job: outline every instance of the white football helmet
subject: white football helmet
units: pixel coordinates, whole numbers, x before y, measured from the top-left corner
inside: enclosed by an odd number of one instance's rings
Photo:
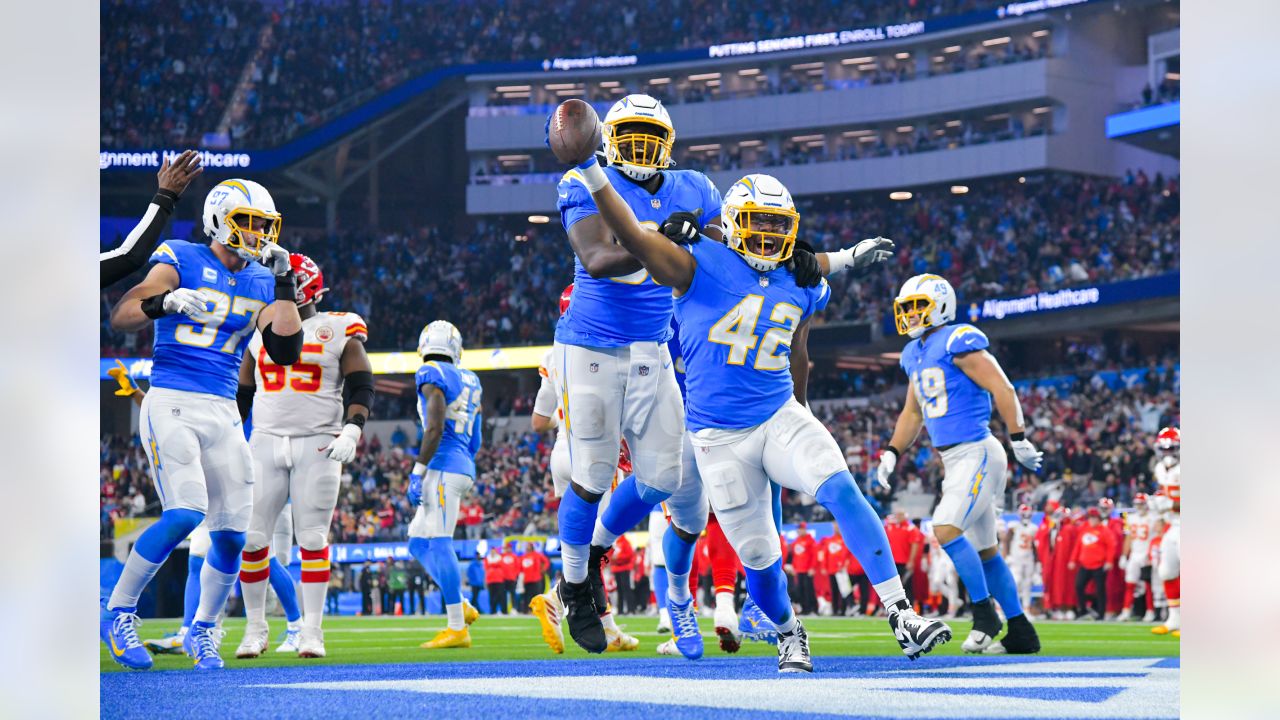
[[[923,274],[912,277],[906,281],[894,301],[894,316],[897,332],[901,335],[908,335],[912,338],[917,338],[930,328],[940,327],[955,320],[957,300],[955,290],[945,278],[932,274]]]
[[[436,320],[425,326],[420,335],[418,346],[418,356],[442,355],[450,358],[455,365],[460,364],[463,348],[462,337],[458,329],[452,324],[443,320]]]
[[[230,249],[247,262],[258,259],[262,244],[266,242],[278,242],[282,221],[271,196],[263,186],[256,182],[240,179],[229,179],[218,184],[207,194],[202,213],[204,231],[207,236]]]
[[[727,245],[740,254],[751,267],[762,272],[770,271],[791,258],[800,218],[790,194],[786,187],[774,177],[764,174],[750,174],[736,182],[724,196],[721,214],[723,233]]]
[[[602,131],[603,146],[609,164],[616,167],[629,177],[638,181],[647,180],[657,172],[673,165],[671,154],[676,134],[669,115],[660,101],[646,94],[630,94],[615,103],[606,115]]]

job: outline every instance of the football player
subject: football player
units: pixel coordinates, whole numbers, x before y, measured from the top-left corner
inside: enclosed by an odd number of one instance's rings
[[[100,287],[106,288],[124,278],[143,266],[153,251],[167,222],[183,192],[194,177],[202,172],[202,156],[194,150],[186,150],[171,161],[165,157],[157,174],[158,188],[140,222],[129,234],[120,246],[112,250],[100,253]]]
[[[889,623],[904,653],[913,659],[950,638],[950,629],[940,621],[923,619],[911,609],[893,563],[882,523],[853,480],[840,449],[828,431],[795,397],[788,359],[795,335],[803,342],[809,317],[826,305],[830,290],[824,280],[813,288],[800,288],[786,263],[792,256],[799,218],[786,188],[770,175],[749,175],[733,185],[725,197],[722,213],[724,243],[693,237],[687,246],[676,245],[664,234],[645,227],[611,184],[605,170],[594,157],[583,159],[576,169],[611,231],[661,285],[671,288],[681,332],[680,344],[686,370],[687,422],[696,465],[717,518],[745,568],[749,593],[778,629],[779,672],[812,672],[812,662],[805,630],[791,609],[773,514],[770,481],[813,496],[833,514],[850,547],[864,565],[890,612]],[[879,241],[864,241],[859,247],[817,256],[824,273],[868,266],[891,255]]]
[[[414,377],[418,393],[418,409],[424,432],[418,456],[411,473],[408,491],[409,502],[417,508],[408,530],[410,551],[441,589],[447,617],[447,627],[420,646],[426,649],[467,648],[472,646],[468,626],[478,618],[479,612],[462,598],[460,569],[453,541],[461,500],[474,484],[475,458],[482,443],[482,388],[475,373],[460,366],[463,347],[460,332],[449,322],[437,319],[421,331],[417,352],[424,362]]]
[[[1153,527],[1155,519],[1150,511],[1148,495],[1144,493],[1138,493],[1133,497],[1134,508],[1125,516],[1126,530],[1123,548],[1123,562],[1125,573],[1125,596],[1122,617],[1126,619],[1135,619],[1133,612],[1133,604],[1140,596],[1145,607],[1145,614],[1141,617],[1146,623],[1154,620],[1153,592],[1151,587],[1152,579],[1152,567],[1150,563],[1150,549]]]
[[[555,429],[556,435],[550,459],[550,467],[555,495],[562,498],[569,487],[572,471],[563,419],[564,415],[561,393],[555,380],[554,349],[545,355],[539,369],[541,379],[531,416],[532,430],[540,433]],[[565,612],[557,581],[547,591],[533,597],[529,604],[530,610],[539,620],[542,637],[555,654],[561,654],[564,650],[562,626]],[[608,642],[606,650],[612,652],[636,650],[639,646],[639,640],[619,627],[605,595],[601,592],[593,598]],[[630,470],[630,462],[626,454],[625,447],[619,457],[619,467],[613,484],[614,488]],[[562,292],[559,299],[559,309],[562,316],[570,305],[574,286],[571,282]],[[612,487],[602,498],[599,505],[608,508],[612,495]]]
[[[255,334],[240,367],[237,400],[241,417],[253,424],[250,447],[256,470],[251,521],[242,557],[240,578],[247,621],[244,636],[235,654],[238,659],[258,657],[267,647],[269,632],[266,616],[266,586],[270,575],[272,535],[283,511],[289,511],[291,523],[283,528],[286,536],[274,538],[277,552],[289,553],[295,536],[300,549],[303,618],[296,650],[301,658],[325,657],[322,622],[330,569],[328,542],[329,526],[337,502],[342,464],[353,460],[373,401],[374,385],[371,366],[363,345],[369,334],[364,319],[353,313],[318,311],[317,306],[326,292],[322,271],[311,258],[294,252],[289,259],[298,283],[295,300],[302,322],[304,341],[300,358],[290,366],[272,362],[265,349],[262,334]],[[344,407],[344,389],[349,399]]]
[[[985,349],[990,345],[985,335],[971,324],[953,324],[957,306],[955,291],[943,277],[925,273],[908,279],[894,300],[894,315],[898,334],[912,337],[899,360],[910,381],[908,391],[891,439],[880,458],[878,481],[887,488],[898,458],[913,444],[923,425],[943,460],[945,471],[940,502],[933,512],[933,532],[953,563],[969,595],[974,619],[973,629],[961,647],[967,652],[1033,653],[1039,650],[1038,636],[1025,615],[1015,579],[999,552],[996,531],[997,506],[1004,493],[1008,457],[989,427],[993,399],[1010,435],[1016,460],[1033,471],[1040,467],[1042,455],[1026,437],[1023,415],[1017,395],[995,358]],[[994,641],[1002,626],[991,596],[994,591],[1009,623],[1009,631],[1001,643]]]
[[[135,670],[152,667],[151,659],[138,637],[136,606],[141,593],[173,549],[204,520],[211,533],[211,549],[201,572],[199,606],[184,645],[198,669],[221,669],[220,634],[214,624],[236,580],[252,507],[253,468],[235,401],[237,370],[254,329],[261,330],[268,356],[279,365],[296,363],[302,351],[302,327],[296,304],[296,280],[286,251],[277,244],[282,219],[266,189],[252,181],[233,179],[215,185],[206,198],[202,215],[204,230],[214,241],[209,246],[178,240],[165,241],[150,255],[153,266],[143,281],[126,293],[111,313],[112,328],[133,333],[155,322],[151,387],[141,407],[140,434],[163,507],[162,517],[139,537],[109,598],[103,601],[99,633],[116,661]]]
[[[613,538],[634,526],[679,487],[684,414],[665,342],[671,337],[672,297],[626,248],[614,242],[579,169],[570,169],[558,184],[558,209],[575,256],[574,300],[556,325],[554,361],[566,416],[572,468],[571,491],[565,493],[558,512],[564,578],[559,587],[572,637],[587,652],[604,652],[609,644],[595,604],[602,595],[600,563]],[[620,99],[606,115],[602,136],[608,168],[600,168],[601,177],[648,227],[654,229],[677,209],[695,214],[699,226],[718,239],[719,193],[706,175],[695,171],[670,169],[675,132],[665,107],[651,96],[635,94]],[[611,501],[614,518],[597,532],[599,501],[612,484],[620,445],[625,437],[634,457],[635,482]],[[703,527],[682,527],[676,519],[680,532],[696,537]]]
[[[1154,634],[1180,636],[1180,430],[1175,427],[1165,427],[1158,433],[1156,444],[1157,459],[1154,471],[1156,480],[1160,488],[1157,496],[1158,508],[1166,527],[1160,542],[1158,573],[1168,605],[1168,616],[1164,623],[1151,629]]]
[[[1039,528],[1033,521],[1033,511],[1030,505],[1023,504],[1018,507],[1019,518],[1017,523],[1008,528],[1005,541],[1005,554],[1008,558],[1008,563],[1018,589],[1019,596],[1024,609],[1031,608],[1031,590],[1034,579],[1036,562],[1035,537]]]

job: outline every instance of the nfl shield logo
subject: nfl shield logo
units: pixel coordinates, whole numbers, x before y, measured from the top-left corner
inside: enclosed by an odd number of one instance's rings
[[[651,201],[651,206],[655,209],[659,209],[661,206],[661,201],[654,197]]]
[[[640,376],[647,376],[650,370],[649,366],[641,366],[637,369]]]
[[[598,372],[599,368],[599,364],[594,362],[589,364],[589,371],[593,373]]]

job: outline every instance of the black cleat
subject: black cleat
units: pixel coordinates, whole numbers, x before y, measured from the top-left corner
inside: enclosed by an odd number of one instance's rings
[[[602,574],[603,566],[608,563],[607,554],[611,548],[591,545],[589,549],[588,575],[587,579],[597,611],[602,614],[608,610],[608,601]]]
[[[1034,654],[1039,652],[1041,648],[1036,630],[1024,614],[1008,619],[1008,629],[1004,637],[985,650],[985,654]]]
[[[778,673],[798,673],[802,672],[813,673],[813,667],[809,647],[807,634],[802,624],[797,620],[796,626],[791,633],[778,632]]]
[[[967,638],[962,644],[962,649],[968,653],[982,653],[994,643],[996,637],[1003,627],[996,610],[995,602],[989,597],[982,601],[972,604],[973,616],[973,627]]]
[[[940,620],[922,617],[909,607],[890,609],[889,622],[895,637],[907,659],[914,660],[929,652],[936,647],[949,641],[952,637],[951,627]]]
[[[593,598],[589,582],[571,583],[562,579],[558,586],[561,600],[565,607],[565,615],[570,634],[576,643],[589,653],[602,653],[607,649],[608,641]]]

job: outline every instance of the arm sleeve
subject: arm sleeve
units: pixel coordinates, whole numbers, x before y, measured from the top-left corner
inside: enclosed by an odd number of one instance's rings
[[[534,403],[533,411],[542,416],[556,419],[556,407],[558,403],[557,393],[544,368],[538,368],[542,376],[540,385]]]
[[[574,224],[588,216],[598,214],[598,209],[592,197],[588,191],[578,170],[572,169],[564,175],[557,187],[558,198],[557,206],[561,216],[563,226],[566,231]]]
[[[100,287],[105,288],[124,278],[134,271],[142,267],[154,248],[172,212],[176,202],[176,197],[161,193],[157,193],[139,223],[129,234],[120,246],[108,252],[100,253]]]
[[[470,439],[469,449],[473,457],[477,454],[483,443],[482,433],[483,429],[483,418],[481,413],[477,412],[474,418]]]

